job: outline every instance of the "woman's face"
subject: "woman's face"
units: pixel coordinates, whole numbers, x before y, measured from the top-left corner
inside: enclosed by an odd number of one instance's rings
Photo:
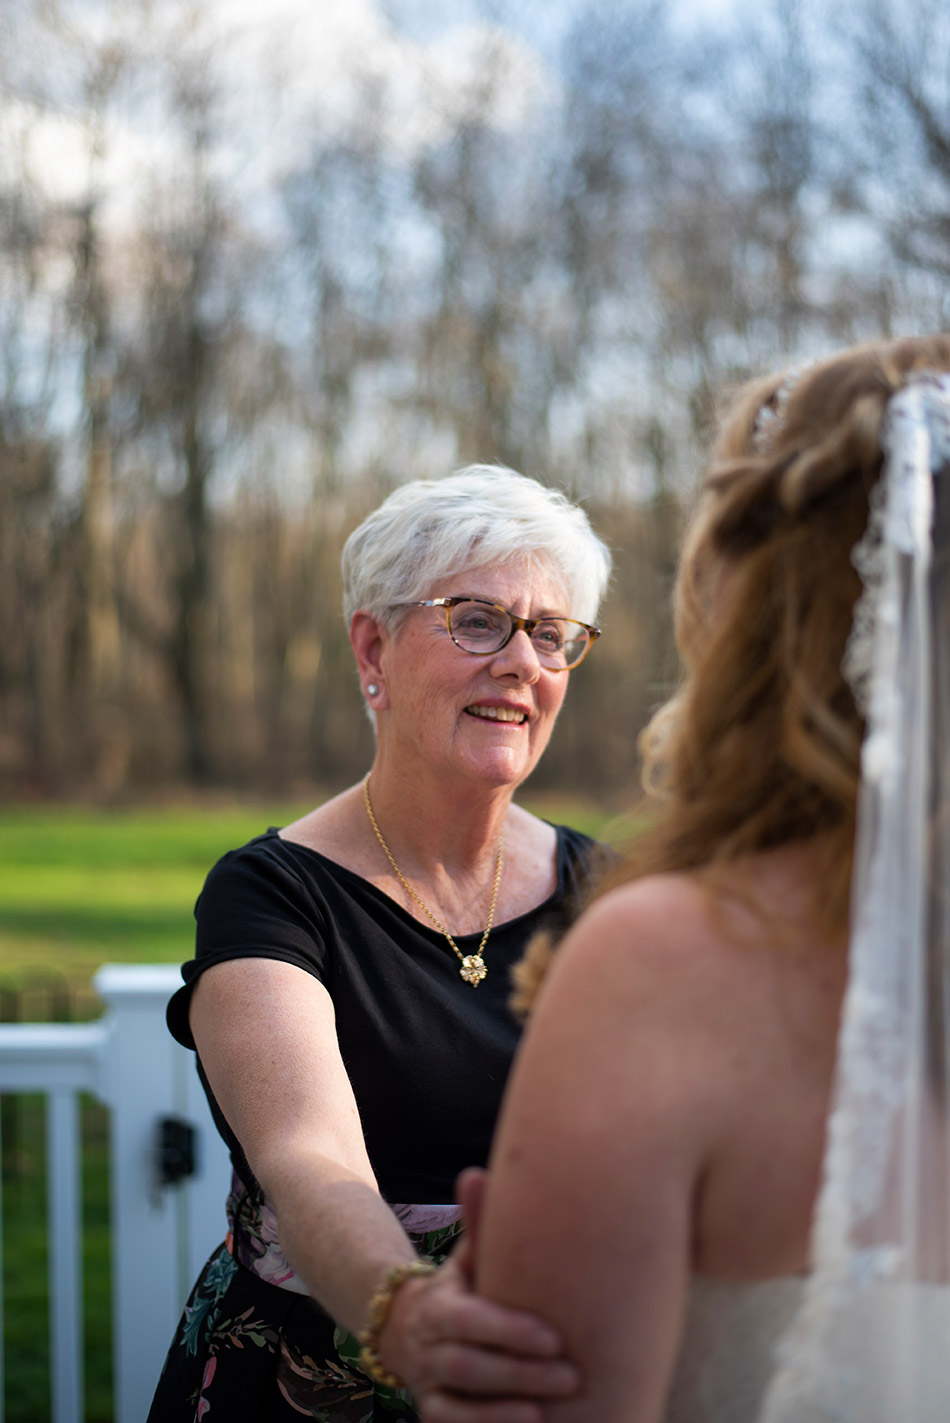
[[[385,638],[381,665],[388,701],[387,715],[380,719],[381,748],[433,773],[465,774],[489,784],[516,786],[529,775],[546,747],[571,674],[542,668],[527,633],[518,630],[505,647],[495,653],[477,657],[457,647],[448,635],[443,609],[418,607],[409,610],[395,635]],[[425,597],[472,596],[498,603],[516,615],[528,618],[573,614],[559,582],[544,570],[518,563],[469,570],[441,579],[427,591]]]

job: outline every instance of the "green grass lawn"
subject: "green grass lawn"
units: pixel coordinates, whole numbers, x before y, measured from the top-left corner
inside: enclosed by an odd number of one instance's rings
[[[282,823],[300,812],[286,808],[218,810],[170,809],[100,812],[86,808],[26,808],[0,809],[0,977],[21,983],[37,972],[61,972],[73,983],[87,983],[103,962],[147,963],[180,962],[192,953],[193,906],[208,868],[220,855],[272,823]]]
[[[0,1018],[96,1017],[99,1009],[90,985],[102,963],[179,963],[192,953],[194,903],[208,869],[221,854],[272,824],[285,824],[305,807],[274,806],[226,809],[169,808],[111,811],[66,807],[0,808]],[[3,1265],[6,1423],[38,1423],[49,1416],[43,1106],[40,1098],[3,1098]],[[86,1423],[112,1423],[108,1203],[108,1124],[106,1108],[90,1100],[83,1103]],[[610,820],[593,806],[526,798],[524,803],[541,815],[614,839],[629,830],[624,820]]]

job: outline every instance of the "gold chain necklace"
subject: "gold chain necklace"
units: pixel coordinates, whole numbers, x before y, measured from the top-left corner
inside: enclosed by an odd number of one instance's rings
[[[373,811],[369,790],[369,776],[363,781],[363,797],[368,817],[375,835],[395,874],[407,892],[428,918],[448,941],[461,963],[460,976],[474,988],[487,976],[487,968],[482,955],[492,927],[503,864],[503,839],[499,839],[497,859],[487,923],[476,953],[469,955],[462,954],[450,932],[435,916],[413,888],[398,866],[380,830]]]

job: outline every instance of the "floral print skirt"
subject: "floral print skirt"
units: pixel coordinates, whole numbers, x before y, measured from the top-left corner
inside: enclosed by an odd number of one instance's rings
[[[360,1345],[354,1336],[339,1328],[311,1296],[263,1278],[247,1248],[247,1232],[242,1233],[239,1250],[232,1236],[212,1254],[191,1292],[166,1360],[148,1417],[148,1423],[296,1423],[305,1418],[321,1423],[415,1423],[419,1416],[409,1392],[376,1384],[357,1367]],[[407,1219],[408,1233],[420,1254],[440,1262],[461,1230],[459,1224],[432,1230],[413,1230]],[[421,1208],[393,1208],[401,1212]]]

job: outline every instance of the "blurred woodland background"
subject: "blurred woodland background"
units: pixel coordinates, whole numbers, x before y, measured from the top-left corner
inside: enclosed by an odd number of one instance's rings
[[[617,556],[602,640],[578,674],[536,788],[627,795],[636,779],[635,734],[675,673],[667,601],[678,533],[719,399],[741,377],[854,340],[950,327],[950,8],[944,0],[739,0],[724,9],[677,0],[302,0],[3,0],[0,12],[0,793],[6,799],[89,796],[105,803],[170,789],[227,787],[282,796],[347,783],[367,766],[370,744],[340,610],[339,550],[346,533],[394,485],[477,461],[507,463],[579,496]]]

